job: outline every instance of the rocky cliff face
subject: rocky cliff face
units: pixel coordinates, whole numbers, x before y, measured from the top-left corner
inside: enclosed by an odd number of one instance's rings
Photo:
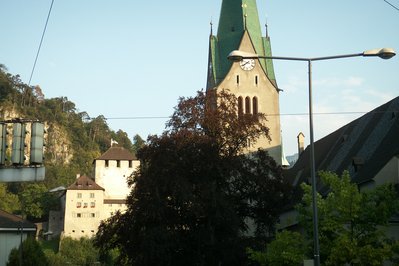
[[[54,123],[48,123],[44,121],[40,121],[45,123],[45,128],[46,134],[44,135],[45,139],[45,145],[44,149],[45,153],[45,158],[48,163],[55,164],[69,164],[73,157],[73,151],[72,144],[68,135],[61,125]],[[8,106],[2,106],[0,109],[0,121],[8,121],[10,122],[17,119],[21,119],[24,121],[24,115],[15,108]],[[26,127],[25,144],[26,147],[25,152],[26,162],[30,161],[29,160],[30,148],[31,134],[30,136],[31,128],[31,122],[24,122]],[[12,123],[7,123],[7,130],[9,134],[7,134],[7,144],[8,146],[7,153],[10,157],[11,153],[12,141],[12,129],[13,131]]]
[[[48,157],[47,160],[54,164],[58,163],[67,164],[72,160],[73,156],[73,151],[71,142],[68,137],[65,131],[59,125],[55,124],[47,124],[47,134],[45,151]]]

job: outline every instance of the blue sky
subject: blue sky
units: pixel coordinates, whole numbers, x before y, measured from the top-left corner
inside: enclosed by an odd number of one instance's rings
[[[179,97],[194,95],[197,90],[205,88],[210,27],[211,20],[216,33],[221,4],[221,0],[183,1],[155,1],[55,0],[41,51],[31,85],[40,85],[47,98],[65,96],[76,104],[79,111],[86,111],[92,118],[101,114],[108,118],[108,124],[114,130],[122,129],[132,137],[139,133],[144,139],[149,134],[158,134],[163,131],[167,116],[171,115]],[[341,0],[331,1],[257,0],[261,24],[268,22],[273,54],[277,56],[312,57],[356,53],[379,47],[391,47],[399,51],[399,12],[382,0],[349,1]],[[335,114],[315,114],[315,138],[319,139],[358,117],[360,114],[336,114],[345,112],[367,112],[399,95],[399,56],[388,61],[377,58],[355,58],[314,62],[313,67],[314,113],[335,113]],[[0,0],[0,15],[2,19],[0,49],[0,61],[12,74],[19,74],[24,82],[28,82],[51,0]],[[278,86],[284,90],[280,95],[280,107],[285,153],[289,155],[297,152],[296,137],[301,130],[309,143],[307,108],[308,104],[307,67],[305,62],[274,61]],[[114,119],[124,117],[162,117],[147,119]],[[390,0],[392,4],[399,6],[399,0]]]

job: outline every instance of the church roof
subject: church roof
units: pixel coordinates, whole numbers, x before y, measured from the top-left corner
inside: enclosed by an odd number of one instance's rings
[[[98,158],[95,160],[137,160],[137,159],[131,152],[126,149],[122,147],[112,147],[110,148]]]
[[[23,230],[30,231],[34,231],[37,229],[36,228],[35,224],[21,218],[21,217],[14,215],[2,210],[0,210],[0,231],[3,231],[16,230],[22,226]]]
[[[232,51],[238,49],[245,30],[248,32],[257,54],[265,56],[271,56],[271,48],[269,36],[263,37],[262,36],[257,8],[256,4],[256,0],[224,0],[222,3],[217,36],[210,35],[210,48],[209,60],[211,65],[210,70],[212,75],[208,75],[208,78],[213,76],[213,81],[216,85],[224,79],[232,64],[227,58],[228,54]],[[275,84],[275,77],[273,67],[272,60],[259,59],[265,72],[271,81]],[[212,84],[209,80],[207,84]]]
[[[105,190],[105,189],[98,185],[94,180],[89,177],[85,175],[83,175],[81,176],[75,180],[75,182],[66,189],[68,190]]]
[[[353,181],[359,184],[371,181],[382,168],[395,156],[399,156],[399,96],[333,132],[315,143],[315,153],[316,171],[325,170],[334,172],[340,175],[344,170],[348,170]],[[310,164],[309,160],[310,149],[308,145],[305,151],[301,154],[294,166],[284,172],[285,177],[295,185],[308,181],[310,176]],[[322,192],[326,192],[320,182],[318,182],[318,191]]]

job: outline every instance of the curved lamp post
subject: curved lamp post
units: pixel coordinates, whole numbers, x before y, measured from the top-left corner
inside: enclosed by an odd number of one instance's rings
[[[317,61],[353,57],[379,57],[383,59],[390,59],[396,55],[395,51],[391,48],[384,48],[380,49],[375,49],[353,54],[339,55],[322,57],[308,58],[289,57],[269,56],[262,56],[255,54],[237,50],[232,51],[228,56],[228,59],[234,62],[238,62],[244,59],[275,59],[280,60],[303,61],[308,62],[308,73],[309,95],[309,116],[310,138],[310,161],[312,188],[313,221],[314,245],[314,265],[319,266],[320,264],[320,254],[318,230],[317,196],[315,167],[314,144],[313,119],[312,89],[312,61]]]

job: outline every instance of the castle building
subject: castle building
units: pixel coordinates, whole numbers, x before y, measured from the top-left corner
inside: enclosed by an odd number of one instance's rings
[[[262,36],[256,3],[256,0],[223,0],[221,10],[218,28],[217,35],[213,35],[212,28],[209,43],[208,71],[207,84],[207,91],[213,90],[220,91],[225,90],[237,96],[237,108],[239,113],[251,114],[264,113],[268,120],[264,122],[270,131],[271,142],[265,137],[260,138],[257,142],[248,146],[247,152],[251,152],[255,151],[259,148],[266,149],[273,158],[281,165],[285,161],[282,150],[281,133],[279,111],[279,90],[277,86],[272,60],[268,59],[245,59],[240,62],[231,62],[226,58],[232,50],[239,50],[251,53],[255,53],[261,56],[271,56],[271,48],[270,39],[266,30],[266,36]]]
[[[78,239],[82,237],[94,237],[97,232],[101,221],[109,218],[118,211],[124,212],[127,208],[126,199],[131,190],[127,184],[127,179],[139,165],[139,161],[127,150],[121,147],[112,147],[93,162],[94,168],[94,178],[85,175],[77,177],[74,183],[67,188],[64,199],[65,201],[63,213],[63,227],[58,231],[63,232],[63,237],[70,237]],[[49,223],[50,228],[53,220],[55,221],[60,220],[50,216]],[[53,227],[54,233],[57,234],[57,229]],[[59,214],[54,212],[54,216]]]

